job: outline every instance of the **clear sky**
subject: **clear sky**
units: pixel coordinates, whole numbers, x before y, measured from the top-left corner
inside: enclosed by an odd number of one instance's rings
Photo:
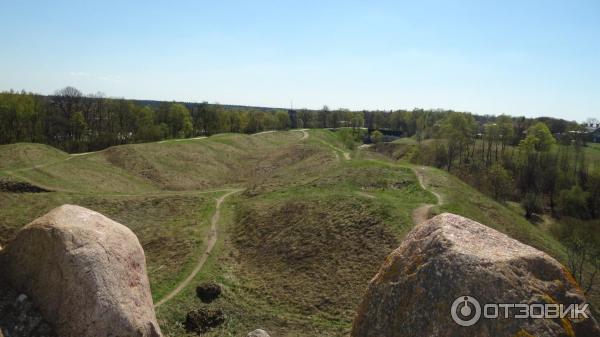
[[[325,104],[332,108],[366,109],[429,108],[447,108],[483,114],[544,115],[576,120],[600,116],[600,1],[506,1],[325,1],[126,1],[18,1],[0,0],[0,90],[21,89],[47,94],[67,85],[75,86],[85,93],[102,92],[108,96],[144,99],[200,101],[263,106],[289,107],[292,100],[294,107],[319,108]]]

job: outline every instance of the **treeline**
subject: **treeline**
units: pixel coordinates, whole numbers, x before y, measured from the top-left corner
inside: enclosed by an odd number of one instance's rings
[[[302,109],[295,111],[262,108],[236,107],[215,104],[137,101],[123,99],[107,98],[100,94],[84,95],[76,88],[66,87],[49,96],[13,91],[0,93],[0,144],[23,142],[45,143],[70,152],[79,152],[99,150],[114,145],[162,140],[166,139],[202,136],[226,132],[254,133],[266,130],[284,130],[290,128],[334,128],[345,127],[400,131],[404,137],[414,136],[419,140],[438,136],[443,121],[457,113],[445,110],[353,111],[343,109],[331,110],[326,106],[319,110]],[[516,145],[524,131],[537,120],[512,117],[513,135],[502,139],[507,144]],[[554,133],[559,133],[578,125],[558,119],[544,119]],[[471,116],[472,122],[480,127],[491,123],[492,116]],[[462,143],[451,149],[451,157],[456,152],[462,155]]]
[[[266,130],[284,130],[290,128],[337,128],[341,127],[400,130],[407,136],[427,137],[429,128],[447,112],[423,110],[403,111],[352,111],[344,109],[331,110],[326,106],[319,110],[302,109],[295,111],[276,109],[236,107],[204,103],[188,103],[141,101],[107,98],[100,94],[83,95],[77,88],[66,87],[49,96],[14,91],[0,93],[0,144],[23,142],[45,143],[70,152],[94,151],[114,145],[162,140],[163,139],[202,136],[226,132],[254,133]]]
[[[107,98],[100,95],[83,95],[78,89],[67,87],[58,91],[53,96],[44,96],[22,92],[0,92],[0,143],[30,142],[45,143],[70,152],[93,151],[120,144],[153,141],[170,138],[178,138],[226,132],[245,132],[252,133],[264,130],[283,130],[290,127],[290,121],[287,111],[279,110],[268,111],[245,109],[233,110],[205,103],[196,104],[162,103],[154,107],[130,100]]]
[[[585,138],[578,124],[549,119],[531,120],[506,116],[490,117],[477,120],[474,116],[464,113],[449,113],[432,126],[432,139],[421,146],[412,160],[446,169],[500,201],[510,200],[520,202],[524,208],[528,218],[537,213],[547,212],[557,217],[566,216],[584,219],[596,219],[600,217],[600,163],[589,163],[585,153]]]

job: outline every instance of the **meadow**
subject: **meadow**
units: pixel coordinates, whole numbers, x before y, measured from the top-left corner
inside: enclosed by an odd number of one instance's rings
[[[326,130],[292,130],[251,135],[221,134],[206,138],[165,141],[112,147],[98,152],[71,155],[44,145],[26,143],[0,146],[0,179],[12,182],[18,181],[48,189],[43,193],[24,193],[0,192],[0,244],[5,245],[22,226],[56,206],[67,203],[77,204],[100,212],[133,229],[145,249],[154,301],[158,302],[188,276],[206,247],[211,218],[215,212],[215,199],[234,188],[242,191],[229,196],[221,207],[217,242],[201,270],[181,292],[155,310],[163,331],[167,336],[188,336],[182,324],[188,311],[203,306],[221,309],[226,315],[226,323],[205,335],[210,336],[239,336],[260,327],[277,336],[347,336],[363,290],[382,262],[413,226],[413,211],[425,204],[432,204],[428,215],[451,212],[472,218],[564,260],[565,248],[545,229],[526,220],[518,210],[492,200],[447,172],[394,159],[368,148],[350,147],[338,132]],[[203,304],[195,295],[195,286],[206,281],[222,284],[224,294],[212,304]],[[415,169],[422,173],[424,189],[420,186]]]

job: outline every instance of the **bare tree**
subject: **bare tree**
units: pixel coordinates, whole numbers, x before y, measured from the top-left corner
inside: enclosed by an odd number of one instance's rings
[[[574,276],[579,283],[586,296],[599,283],[597,277],[600,272],[600,249],[589,239],[581,239],[577,237],[572,237],[567,244],[568,266]]]
[[[60,109],[63,113],[64,117],[68,119],[71,115],[77,108],[83,96],[83,94],[78,89],[68,86],[64,88],[56,91],[55,94],[54,102]]]

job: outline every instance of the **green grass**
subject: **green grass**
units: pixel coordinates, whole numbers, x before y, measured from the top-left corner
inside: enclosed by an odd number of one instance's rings
[[[117,146],[102,151],[80,156],[69,156],[62,152],[50,151],[50,147],[33,144],[0,145],[0,157],[16,157],[0,168],[0,175],[11,176],[49,189],[70,192],[93,193],[144,193],[165,190],[175,191],[190,190],[200,190],[238,185],[253,177],[253,168],[268,158],[268,154],[280,148],[296,143],[300,136],[299,132],[279,132],[254,136],[238,134],[229,134],[217,135],[204,139],[160,142]],[[42,157],[39,147],[47,151],[51,160],[39,159],[40,165],[28,159]],[[24,155],[31,152],[30,148],[36,148],[35,155]],[[18,150],[21,146],[25,150]]]
[[[548,253],[563,262],[565,258],[565,250],[561,243],[550,234],[524,218],[523,214],[519,210],[491,199],[451,174],[439,169],[428,167],[425,170],[428,184],[432,190],[441,194],[444,198],[444,204],[436,209],[436,213],[449,212],[461,215],[477,221],[506,234],[518,240]]]
[[[27,168],[36,165],[42,165],[61,161],[67,158],[69,155],[62,151],[47,145],[42,144],[22,143],[4,145],[0,146],[0,171],[7,170],[13,170]]]
[[[387,255],[398,246],[399,241],[412,226],[411,211],[422,203],[435,201],[434,196],[420,188],[411,169],[367,160],[352,160],[330,163],[327,170],[314,170],[312,179],[287,185],[274,185],[269,188],[250,189],[227,201],[218,242],[205,268],[194,282],[213,281],[224,285],[224,296],[209,306],[222,309],[228,317],[225,325],[205,335],[210,336],[239,336],[257,328],[262,328],[277,336],[305,336],[307,332],[321,336],[343,336],[348,334],[356,306],[367,283]],[[157,310],[164,331],[170,336],[187,336],[181,324],[187,311],[204,305],[195,297],[193,285],[169,303]],[[308,159],[307,165],[321,165]],[[254,235],[262,229],[265,236]],[[365,193],[373,197],[366,198],[358,193]]]
[[[203,240],[209,228],[209,221],[214,209],[214,194],[134,196],[102,196],[62,193],[0,193],[0,243],[4,245],[15,235],[19,228],[54,208],[64,204],[76,204],[99,212],[129,227],[137,236],[146,254],[148,272],[154,299],[159,299],[187,275],[197,258],[204,250]]]
[[[506,234],[524,243],[530,245],[546,252],[564,262],[565,250],[562,244],[547,231],[528,221],[520,209],[508,204],[500,203],[485,195],[453,175],[444,170],[431,167],[418,166],[407,162],[403,158],[393,163],[406,167],[422,167],[426,177],[426,183],[430,189],[442,195],[445,203],[440,207],[434,208],[434,213],[449,212],[470,218]],[[383,161],[391,161],[387,155],[370,151],[363,151],[362,157]]]
[[[30,144],[0,146],[0,175],[52,189],[50,193],[0,193],[0,243],[4,244],[25,224],[60,204],[73,203],[96,210],[130,227],[137,235],[145,250],[154,301],[160,299],[186,277],[205,248],[203,238],[207,232],[215,201],[225,187],[244,187],[245,191],[228,198],[223,205],[217,244],[202,270],[183,292],[156,310],[164,334],[172,337],[187,336],[182,324],[188,311],[205,305],[195,297],[195,286],[202,281],[213,281],[223,285],[224,295],[209,306],[222,309],[227,316],[226,323],[205,336],[242,336],[260,327],[277,336],[347,336],[355,308],[367,283],[385,258],[413,226],[411,216],[413,210],[423,203],[437,203],[434,195],[420,188],[411,164],[395,162],[369,149],[347,150],[338,133],[326,130],[310,130],[308,139],[300,141],[301,132],[276,132],[257,135],[223,134],[200,139],[117,146],[103,151],[74,157],[45,146]],[[426,184],[444,196],[445,203],[434,212],[448,211],[469,217],[562,259],[565,250],[551,235],[525,220],[517,208],[495,202],[444,171],[426,168]],[[344,158],[344,152],[350,153],[351,161]]]
[[[591,167],[595,169],[600,169],[600,144],[598,143],[588,143],[588,145],[585,149],[585,153],[590,166]]]

